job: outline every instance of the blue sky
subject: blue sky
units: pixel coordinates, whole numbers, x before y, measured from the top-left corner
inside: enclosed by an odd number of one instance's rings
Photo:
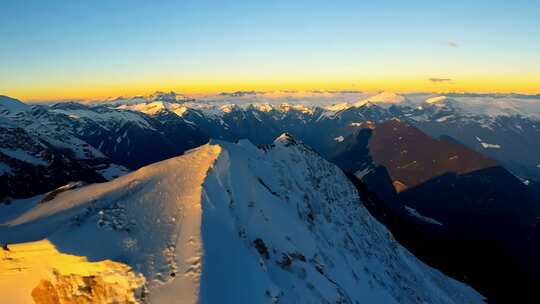
[[[0,93],[28,99],[86,97],[115,94],[119,95],[161,89],[200,91],[227,89],[322,86],[372,89],[376,87],[416,90],[428,89],[441,84],[441,89],[488,90],[491,85],[496,92],[502,86],[508,90],[532,92],[540,90],[540,1],[116,1],[20,1],[3,0],[0,12]],[[449,78],[451,82],[434,84],[426,83],[428,78]]]

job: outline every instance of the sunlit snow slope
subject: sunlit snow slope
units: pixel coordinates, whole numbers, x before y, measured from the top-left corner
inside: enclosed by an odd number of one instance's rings
[[[47,240],[11,245],[7,250],[1,249],[0,262],[0,287],[2,303],[35,303],[39,304],[62,303],[92,303],[96,304],[115,303],[138,303],[144,290],[144,279],[142,275],[133,273],[129,267],[121,263],[108,260],[97,262],[88,262],[85,258],[61,253]]]
[[[147,279],[145,301],[152,303],[432,303],[481,303],[482,297],[472,289],[423,264],[398,244],[384,227],[373,219],[362,205],[354,187],[336,166],[324,160],[309,148],[286,135],[282,135],[271,145],[258,148],[247,141],[237,143],[213,142],[178,157],[148,166],[108,183],[98,184],[59,194],[55,199],[40,205],[0,227],[0,242],[26,242],[46,238],[62,253],[88,257],[91,262],[109,259],[127,264]],[[0,282],[10,278],[0,275]]]

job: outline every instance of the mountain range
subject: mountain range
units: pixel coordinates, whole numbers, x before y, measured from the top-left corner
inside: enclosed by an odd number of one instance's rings
[[[72,102],[32,105],[4,96],[0,97],[0,181],[3,186],[0,193],[0,242],[40,247],[50,255],[86,256],[91,263],[108,259],[122,263],[114,266],[125,279],[127,272],[135,274],[125,283],[134,302],[148,296],[154,302],[167,301],[175,288],[186,288],[186,301],[213,302],[216,290],[232,304],[242,294],[251,302],[343,302],[366,301],[412,303],[480,302],[482,297],[447,276],[469,284],[493,302],[532,298],[537,281],[540,202],[540,135],[540,100],[534,96],[506,95],[364,93],[353,91],[286,92],[236,92],[194,99],[172,92],[86,103]],[[232,276],[227,289],[217,283],[215,271],[238,272],[242,267],[238,259],[256,261],[244,271],[254,271],[252,294],[239,292],[238,284],[246,284],[246,274]],[[218,251],[227,249],[223,256],[232,261],[228,269],[219,267],[220,257],[200,254],[201,247]],[[191,226],[194,248],[180,243],[179,226]],[[180,205],[178,210],[170,204],[174,201],[192,202],[210,214]],[[123,247],[127,243],[141,244],[140,256]],[[94,249],[102,239],[107,243],[103,251]],[[231,231],[222,241],[214,232]],[[151,213],[150,200],[161,206]],[[60,294],[65,286],[48,286]],[[109,290],[125,298],[126,290]],[[494,267],[501,269],[500,275],[490,275]],[[304,264],[311,264],[317,273],[312,273]],[[255,212],[259,198],[264,206]],[[352,278],[345,266],[353,268]],[[186,259],[200,260],[189,265]],[[443,271],[443,275],[423,263]],[[357,279],[373,275],[373,280]],[[317,255],[324,261],[311,261]],[[153,230],[164,238],[153,237]],[[518,279],[508,282],[508,275]]]

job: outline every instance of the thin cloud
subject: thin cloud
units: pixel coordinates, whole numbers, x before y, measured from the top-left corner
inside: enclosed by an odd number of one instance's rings
[[[448,47],[452,48],[456,48],[459,47],[458,43],[450,41],[449,43],[448,41]]]
[[[426,80],[428,80],[428,81],[436,83],[446,82],[450,82],[453,80],[449,78],[430,78]]]

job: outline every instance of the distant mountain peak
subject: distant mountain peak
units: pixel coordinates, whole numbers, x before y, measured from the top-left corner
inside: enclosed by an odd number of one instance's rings
[[[234,92],[222,92],[219,94],[220,96],[235,97],[240,97],[253,95],[262,94],[265,92],[255,91],[236,91]]]
[[[403,103],[407,99],[403,96],[395,93],[389,92],[381,92],[381,93],[371,96],[367,98],[363,98],[357,101],[350,104],[350,107],[359,108],[366,107],[370,107],[382,105],[387,105],[398,104]]]
[[[298,143],[298,142],[290,133],[286,132],[284,132],[278,137],[274,140],[274,144],[281,144],[287,146],[293,145],[297,145]]]
[[[26,104],[18,100],[4,95],[0,95],[0,112],[5,112],[10,114],[14,114],[26,111],[31,107]]]
[[[446,96],[442,95],[440,96],[434,96],[429,98],[425,100],[426,103],[431,104],[435,104],[446,101],[448,98]]]
[[[181,94],[179,94],[173,91],[168,92],[156,91],[148,96],[149,101],[161,101],[175,103],[180,102],[184,102],[187,98],[187,97]]]
[[[57,109],[72,110],[87,109],[90,107],[88,106],[77,102],[71,101],[67,101],[69,102],[63,102],[57,103],[51,106],[51,109]]]
[[[386,167],[394,181],[399,181],[408,188],[416,186],[430,179],[449,172],[455,172],[459,174],[463,174],[491,167],[498,166],[495,161],[479,153],[460,144],[442,139],[435,139],[414,126],[394,118],[376,125],[373,135],[369,142],[369,146],[375,163]]]
[[[373,106],[374,104],[369,101],[370,100],[365,99],[361,99],[351,104],[353,105],[350,106],[357,108]]]
[[[391,92],[384,91],[376,95],[370,97],[365,100],[368,101],[372,103],[383,103],[396,104],[404,102],[407,99],[402,95],[401,95]]]

